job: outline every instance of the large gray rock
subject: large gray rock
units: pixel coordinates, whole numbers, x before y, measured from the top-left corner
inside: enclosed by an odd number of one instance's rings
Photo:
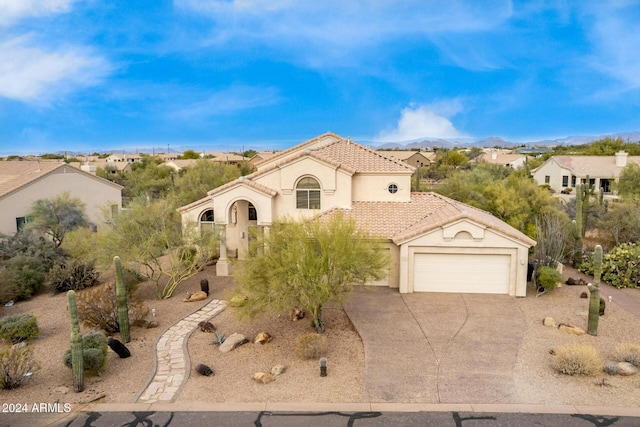
[[[635,366],[630,363],[626,362],[618,362],[617,366],[618,368],[618,375],[624,376],[628,376],[635,375],[638,371],[638,370]]]
[[[273,366],[270,371],[270,374],[274,376],[278,376],[285,372],[287,366],[280,364]]]
[[[224,353],[229,352],[238,347],[249,342],[243,334],[234,333],[225,339],[225,340],[219,347],[219,351]]]

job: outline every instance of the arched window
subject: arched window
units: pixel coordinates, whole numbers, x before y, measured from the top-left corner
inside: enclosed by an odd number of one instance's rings
[[[320,209],[320,185],[316,179],[309,177],[305,177],[299,181],[296,187],[296,209]]]
[[[201,231],[210,232],[214,232],[215,230],[214,210],[208,209],[201,214],[199,219],[199,223]]]

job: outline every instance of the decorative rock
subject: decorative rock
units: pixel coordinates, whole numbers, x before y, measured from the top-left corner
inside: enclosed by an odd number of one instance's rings
[[[601,297],[599,301],[599,316],[603,316],[605,313],[606,304],[605,299]]]
[[[585,286],[586,284],[586,283],[583,279],[579,278],[579,279],[572,278],[568,278],[565,283],[566,284],[572,286]]]
[[[246,296],[239,295],[235,295],[237,296],[232,297],[229,302],[229,306],[234,307],[240,307],[244,305],[248,299]]]
[[[219,346],[219,350],[224,353],[229,352],[238,347],[249,342],[249,340],[245,338],[243,334],[234,333],[225,339],[225,341]]]
[[[153,328],[157,328],[159,325],[160,324],[156,321],[149,321],[147,324],[146,328],[149,329]]]
[[[633,365],[631,363],[625,362],[619,362],[617,363],[618,369],[618,375],[625,376],[629,376],[634,375],[638,372],[638,368],[637,368]]]
[[[558,327],[559,330],[563,331],[577,335],[584,335],[586,332],[582,329],[574,325],[566,324],[561,323]]]
[[[305,314],[304,310],[300,308],[295,308],[293,309],[292,309],[289,315],[290,320],[293,321],[297,321],[303,318],[304,318]]]
[[[556,327],[557,325],[555,321],[552,317],[545,317],[543,320],[543,325],[549,327]]]
[[[130,352],[126,346],[121,342],[118,340],[111,337],[109,337],[107,341],[108,346],[121,358],[127,358],[131,356]]]
[[[212,333],[216,331],[216,328],[212,323],[204,321],[202,321],[198,323],[198,326],[202,332],[205,332]]]
[[[587,292],[582,292],[580,296],[580,298],[584,298],[584,299],[588,298],[588,296]]]
[[[201,291],[197,291],[188,295],[187,298],[182,301],[187,302],[192,302],[204,300],[206,299],[208,295],[205,292]]]
[[[279,364],[274,366],[273,366],[270,371],[271,375],[276,376],[278,376],[285,372],[287,366]]]
[[[253,379],[257,382],[263,384],[267,384],[273,381],[275,381],[275,377],[271,374],[262,372],[259,372],[254,374]]]
[[[271,341],[272,340],[272,336],[267,332],[265,331],[261,331],[255,338],[253,342],[257,344],[257,343],[262,344],[262,345]]]
[[[195,367],[196,372],[204,376],[210,376],[214,375],[214,374],[213,370],[209,367],[203,364],[197,364]]]

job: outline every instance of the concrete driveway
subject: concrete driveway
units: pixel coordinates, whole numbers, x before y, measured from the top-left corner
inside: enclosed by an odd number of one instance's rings
[[[349,301],[344,303],[344,308],[363,340],[365,355],[365,385],[372,402],[439,403],[517,403],[512,375],[526,326],[524,316],[513,297],[502,295],[430,293],[399,294],[395,289],[368,287],[356,287]]]

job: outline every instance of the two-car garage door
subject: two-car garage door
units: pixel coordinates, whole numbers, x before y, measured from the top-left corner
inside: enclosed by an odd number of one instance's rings
[[[441,292],[474,293],[509,294],[511,256],[507,254],[483,254],[415,253],[414,258],[414,292]]]

